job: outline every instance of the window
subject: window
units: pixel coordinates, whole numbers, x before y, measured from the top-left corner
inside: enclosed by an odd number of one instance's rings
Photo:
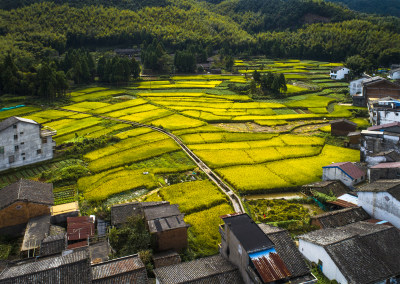
[[[22,145],[24,145],[24,142],[19,143]]]
[[[24,133],[25,132],[20,132],[20,135],[23,135]]]
[[[23,157],[23,161],[24,160],[27,158]]]
[[[37,154],[41,154],[42,152],[41,148],[40,150],[39,148],[37,151]]]
[[[15,145],[14,149],[15,147],[15,151],[18,151],[19,150],[19,146],[17,145]]]
[[[15,125],[14,123],[13,128],[16,129],[17,127],[16,123]]]
[[[25,156],[25,153],[21,153],[21,156]]]
[[[4,146],[1,146],[0,149],[0,154],[4,154]]]
[[[9,161],[10,165],[12,162],[13,164],[15,160],[13,155],[11,156],[9,156]]]
[[[47,137],[43,138],[42,139],[42,144],[48,143],[47,142]]]
[[[14,140],[17,140],[18,139],[18,135],[14,135]]]

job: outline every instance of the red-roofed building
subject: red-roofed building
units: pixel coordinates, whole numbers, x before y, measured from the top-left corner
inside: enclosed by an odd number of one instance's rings
[[[78,247],[74,244],[81,242],[82,246],[87,245],[87,240],[95,235],[95,228],[93,219],[87,216],[80,217],[67,217],[67,233],[68,247],[74,248]]]
[[[387,163],[380,163],[376,165],[369,168],[368,171],[368,178],[370,182],[373,182],[380,179],[399,179],[400,177],[400,162],[391,162]]]
[[[366,180],[366,172],[354,164],[350,162],[342,162],[340,163],[333,163],[329,165],[323,167],[323,174],[322,179],[326,181],[327,180],[339,180],[343,182],[346,186],[352,187],[357,184]]]

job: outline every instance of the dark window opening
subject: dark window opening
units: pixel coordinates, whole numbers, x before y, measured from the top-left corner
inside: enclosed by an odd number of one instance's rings
[[[15,160],[13,155],[11,156],[9,156],[9,163],[14,163]]]
[[[18,135],[14,135],[14,140],[17,140],[18,139]]]
[[[22,145],[24,145],[24,142],[19,143]]]
[[[16,129],[17,127],[16,123],[15,125],[14,123],[13,128]]]
[[[43,144],[47,143],[47,138],[42,138],[42,142]]]
[[[41,148],[40,150],[39,148],[37,151],[37,154],[41,154],[42,152]]]
[[[19,150],[19,146],[17,145],[15,145],[14,149],[15,147],[15,151],[18,151]]]
[[[4,146],[1,146],[0,149],[0,154],[4,154]]]
[[[23,135],[24,133],[25,132],[20,132],[20,135]]]

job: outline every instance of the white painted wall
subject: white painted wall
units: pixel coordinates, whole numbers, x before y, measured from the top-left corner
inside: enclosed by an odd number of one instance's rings
[[[372,125],[381,125],[396,122],[400,122],[400,110],[392,109],[389,109],[385,110],[376,110],[372,111],[372,121],[373,119]],[[379,118],[379,124],[378,123],[378,116]]]
[[[396,227],[400,229],[400,202],[387,192],[358,192],[358,205],[362,207],[365,211],[376,219],[385,220],[391,223]]]
[[[350,69],[343,67],[343,68],[335,72],[335,73],[331,71],[330,74],[331,79],[340,80],[344,79],[346,74],[347,75],[350,71]]]
[[[351,96],[355,95],[356,94],[361,94],[362,92],[362,82],[366,80],[366,78],[360,78],[362,79],[355,80],[350,82],[349,88],[349,92]]]
[[[393,74],[389,76],[387,76],[391,79],[395,80],[399,80],[400,78],[400,71],[395,71],[397,72],[393,72]]]
[[[322,178],[324,181],[329,180],[339,180],[343,182],[346,185],[350,187],[357,183],[350,177],[343,172],[343,171],[336,167],[331,167],[333,168],[323,168],[323,174]]]
[[[0,132],[0,147],[4,147],[4,153],[0,155],[0,171],[7,169],[26,165],[46,160],[53,158],[53,146],[55,146],[55,142],[53,141],[51,136],[47,137],[42,141],[42,137],[40,135],[40,125],[20,121],[16,123],[17,128],[9,127]],[[9,163],[9,157],[14,156],[14,163]],[[41,153],[40,153],[36,150],[41,150]],[[18,149],[15,148],[17,145]],[[46,143],[42,142],[46,141]]]
[[[348,282],[326,251],[323,247],[301,239],[299,239],[299,249],[306,259],[317,264],[318,264],[319,260],[322,261],[322,272],[327,278],[331,280],[335,280],[342,284],[347,284]]]

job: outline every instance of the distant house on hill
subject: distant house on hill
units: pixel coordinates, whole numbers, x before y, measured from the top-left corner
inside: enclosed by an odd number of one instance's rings
[[[56,133],[55,131],[44,128],[38,123],[32,120],[18,117],[10,117],[0,122],[0,171],[8,169],[22,166],[42,161],[52,159],[53,157],[53,147],[56,145],[52,138]]]
[[[391,226],[377,224],[361,221],[344,226],[335,228],[329,228],[315,231],[299,236],[299,249],[306,259],[316,264],[327,278],[331,280],[335,280],[339,283],[344,284],[389,283],[395,283],[399,280],[400,270],[400,231]]]
[[[400,68],[396,68],[398,69],[394,69],[389,72],[389,74],[388,78],[392,79],[393,80],[399,80],[400,78]]]
[[[353,122],[346,119],[340,119],[336,120],[330,121],[331,129],[331,135],[340,136],[346,136],[351,132],[355,132],[357,128],[357,124]]]
[[[50,207],[54,205],[53,186],[51,183],[44,183],[30,180],[20,179],[19,181],[7,186],[0,190],[0,232],[3,234],[13,234],[19,232],[23,232],[25,226],[31,218],[46,215],[50,215]]]
[[[357,184],[366,180],[366,172],[354,164],[350,162],[343,162],[339,163],[333,163],[329,165],[323,167],[323,174],[322,178],[324,181],[329,180],[339,180],[349,187],[352,187]]]
[[[347,78],[348,75],[350,71],[351,70],[343,66],[337,66],[339,67],[334,67],[330,72],[330,78],[336,80],[342,80],[346,78]]]
[[[387,221],[395,226],[400,229],[400,179],[395,180],[378,180],[374,182],[364,185],[356,189],[358,196],[358,200],[359,206],[362,206],[364,210],[374,218]]]

